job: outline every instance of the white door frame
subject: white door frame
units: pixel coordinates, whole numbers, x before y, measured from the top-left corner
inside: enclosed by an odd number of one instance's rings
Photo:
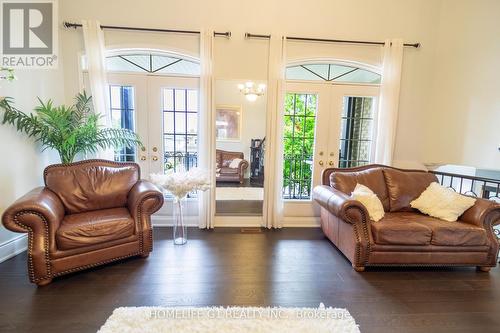
[[[338,166],[338,157],[342,110],[345,96],[366,97],[371,97],[375,98],[374,109],[375,107],[373,138],[373,146],[374,148],[376,135],[376,122],[378,114],[377,110],[379,91],[379,86],[373,85],[343,84],[336,84],[321,82],[310,82],[288,81],[286,85],[286,93],[292,92],[301,93],[318,94],[318,103],[315,134],[315,140],[313,158],[313,171],[312,188],[321,184],[321,174],[324,169]],[[315,226],[319,225],[319,217],[320,213],[319,206],[311,199],[306,200],[284,200],[284,225],[290,226],[296,224],[302,226],[306,225]],[[372,159],[374,149],[372,149]]]

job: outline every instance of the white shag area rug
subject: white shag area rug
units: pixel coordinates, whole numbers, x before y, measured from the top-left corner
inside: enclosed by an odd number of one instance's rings
[[[137,333],[141,332],[154,333],[222,333],[236,332],[241,333],[345,333],[357,333],[361,331],[346,309],[326,307],[321,303],[318,308],[283,308],[277,307],[273,308],[253,307],[176,307],[122,307],[115,309],[104,325],[100,329],[97,333]]]

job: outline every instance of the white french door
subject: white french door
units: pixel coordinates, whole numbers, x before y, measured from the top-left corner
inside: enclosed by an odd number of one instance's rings
[[[378,86],[295,82],[288,82],[286,91],[284,120],[284,160],[283,183],[284,213],[285,219],[295,217],[306,218],[319,216],[319,210],[311,198],[312,189],[316,186],[321,184],[321,175],[324,168],[339,167],[347,167],[371,163],[373,152],[373,142],[375,135],[376,108],[379,91]]]
[[[143,147],[135,149],[122,149],[115,152],[115,160],[124,161],[134,161],[141,166],[142,177],[147,178],[150,173],[162,173],[169,169],[188,168],[197,164],[197,154],[198,112],[199,107],[198,90],[199,78],[157,76],[130,74],[113,74],[108,74],[108,81],[110,89],[110,106],[113,126],[128,128],[137,132],[143,143]]]
[[[161,173],[171,169],[177,170],[182,169],[188,169],[197,165],[198,145],[199,78],[149,76],[148,81],[148,99],[150,104],[149,121],[149,170],[153,173]]]

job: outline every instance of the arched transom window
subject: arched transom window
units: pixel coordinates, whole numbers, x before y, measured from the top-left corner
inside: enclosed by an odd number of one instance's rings
[[[200,76],[200,66],[199,62],[193,59],[175,54],[151,50],[116,50],[110,51],[106,58],[106,68],[108,72],[140,73],[149,74],[175,75]],[[87,68],[86,60],[83,56],[82,66],[85,71]]]
[[[354,66],[331,63],[312,63],[308,64],[302,64],[289,66],[286,70],[286,80],[318,81],[348,83],[371,84],[380,84],[381,79],[381,75],[375,72],[362,68]]]

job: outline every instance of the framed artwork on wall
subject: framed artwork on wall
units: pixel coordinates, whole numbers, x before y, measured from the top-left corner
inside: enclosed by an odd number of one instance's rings
[[[219,105],[216,108],[216,141],[241,141],[242,116],[241,106]]]

